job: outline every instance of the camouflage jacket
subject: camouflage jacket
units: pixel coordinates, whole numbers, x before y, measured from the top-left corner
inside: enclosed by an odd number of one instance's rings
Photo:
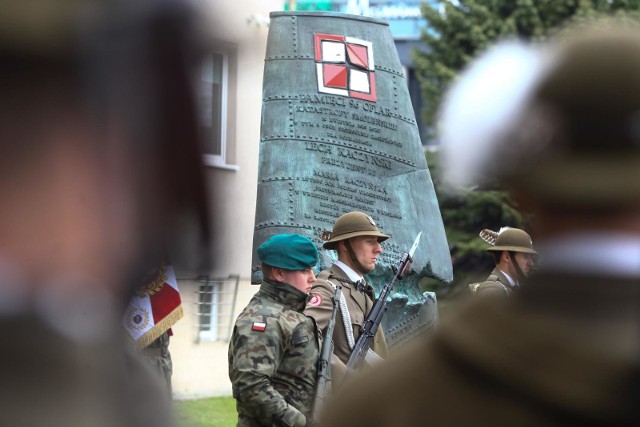
[[[315,391],[317,368],[316,364],[319,356],[319,334],[314,320],[303,313],[308,297],[297,289],[281,283],[264,281],[256,294],[237,318],[229,348],[229,375],[232,383],[233,395],[237,402],[238,426],[304,426],[312,405]]]

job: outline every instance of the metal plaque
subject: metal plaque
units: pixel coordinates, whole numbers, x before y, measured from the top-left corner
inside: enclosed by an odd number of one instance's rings
[[[368,281],[378,290],[393,276],[392,267],[410,247],[420,230],[423,235],[414,256],[413,272],[397,284],[383,322],[391,346],[429,325],[437,316],[435,298],[420,291],[419,280],[427,275],[447,282],[452,280],[452,269],[448,246],[436,197],[421,143],[404,73],[387,23],[377,19],[327,12],[272,12],[269,32],[264,74],[258,189],[252,264],[252,282],[259,283],[262,278],[256,248],[273,234],[298,233],[311,238],[321,251],[320,269],[328,267],[336,259],[336,252],[321,249],[320,231],[331,228],[338,215],[356,210],[370,214],[381,231],[392,237],[382,244],[384,251],[374,272],[367,275]]]

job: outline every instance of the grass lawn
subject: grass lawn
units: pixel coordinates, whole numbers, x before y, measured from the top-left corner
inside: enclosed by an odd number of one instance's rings
[[[191,400],[175,401],[176,416],[180,427],[232,427],[236,425],[237,421],[237,415],[234,398],[228,397],[220,397],[200,400]]]

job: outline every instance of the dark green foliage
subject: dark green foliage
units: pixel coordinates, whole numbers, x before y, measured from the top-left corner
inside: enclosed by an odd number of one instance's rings
[[[570,21],[588,19],[600,14],[640,10],[640,0],[460,0],[456,2],[445,0],[438,0],[436,7],[424,2],[422,9],[429,31],[423,33],[422,40],[426,48],[414,53],[414,60],[426,107],[422,112],[425,123],[429,129],[434,129],[435,118],[443,92],[451,81],[470,60],[498,39],[514,37],[530,40],[541,40],[560,26]],[[430,130],[425,139],[433,139],[436,135]]]

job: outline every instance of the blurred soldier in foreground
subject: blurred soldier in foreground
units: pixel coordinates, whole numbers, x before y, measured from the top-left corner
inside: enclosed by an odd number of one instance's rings
[[[326,249],[332,249],[338,251],[338,260],[328,269],[322,271],[311,289],[312,297],[305,312],[316,320],[320,329],[324,331],[327,326],[333,310],[332,298],[337,286],[342,286],[342,294],[340,299],[338,320],[333,335],[335,356],[332,360],[333,385],[338,385],[346,374],[346,365],[359,336],[365,320],[371,309],[375,300],[374,289],[364,280],[364,275],[374,270],[377,258],[383,251],[380,243],[390,238],[379,231],[373,219],[365,213],[355,211],[344,214],[337,219],[331,232],[324,236],[326,241],[322,246]],[[373,347],[373,358],[377,359],[386,357],[388,351],[382,328],[378,328]]]
[[[552,44],[536,49],[514,44],[505,44],[489,52],[458,81],[448,101],[443,120],[443,147],[449,150],[449,172],[460,182],[469,183],[491,171],[510,186],[518,200],[535,209],[537,248],[546,261],[511,298],[472,300],[434,334],[407,353],[347,387],[327,410],[323,425],[332,427],[444,425],[463,426],[639,425],[640,337],[640,98],[640,29],[624,29],[621,23],[574,30]],[[460,158],[464,151],[482,143],[487,161],[499,153],[511,156],[501,166]],[[476,110],[475,106],[493,101],[499,104]],[[488,141],[478,141],[478,136],[490,136]],[[488,130],[474,125],[494,126]]]
[[[497,233],[490,230],[483,230],[479,235],[491,245],[486,251],[493,253],[495,260],[495,267],[487,279],[483,282],[470,284],[469,287],[472,293],[481,296],[509,296],[519,285],[520,281],[524,280],[533,269],[537,253],[533,248],[531,237],[524,231],[516,228],[504,227]]]
[[[261,264],[264,279],[260,289],[237,318],[229,348],[229,373],[238,410],[238,426],[254,427],[263,426],[305,426],[311,411],[314,397],[319,353],[319,335],[315,322],[303,313],[315,277],[313,270],[318,260],[318,251],[312,241],[305,237],[295,234],[274,235],[257,249]]]
[[[157,427],[171,424],[169,408],[153,375],[135,352],[130,351],[120,321],[132,290],[170,245],[175,227],[196,211],[205,225],[204,192],[196,136],[197,128],[189,83],[192,73],[187,67],[191,53],[191,11],[180,2],[105,2],[63,0],[54,2],[28,0],[0,3],[0,205],[0,333],[4,342],[0,356],[0,412],[3,426]]]

